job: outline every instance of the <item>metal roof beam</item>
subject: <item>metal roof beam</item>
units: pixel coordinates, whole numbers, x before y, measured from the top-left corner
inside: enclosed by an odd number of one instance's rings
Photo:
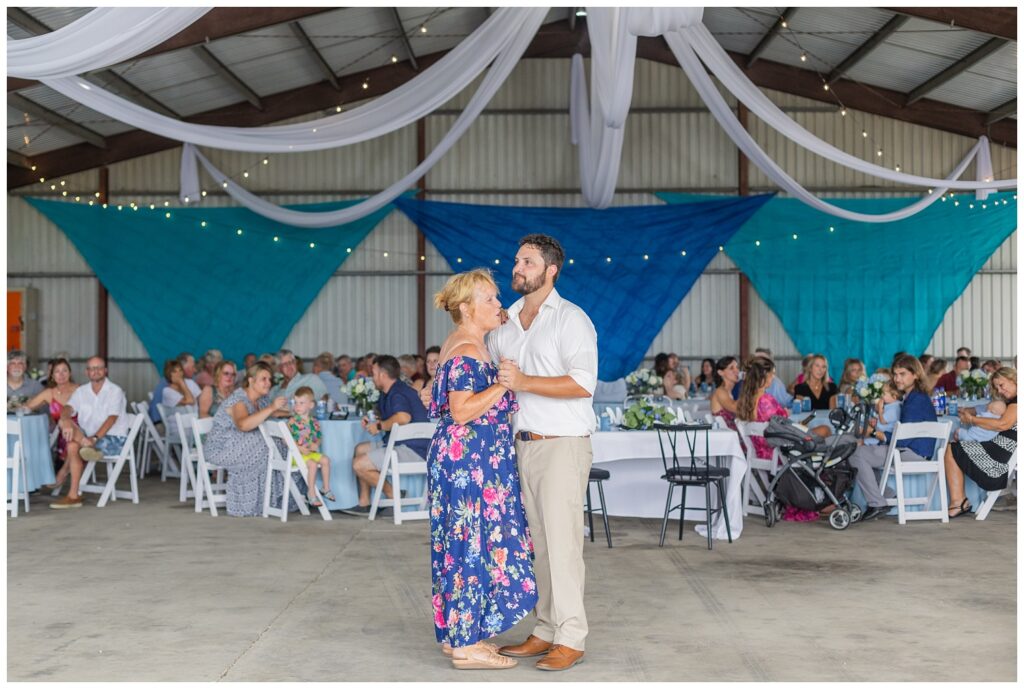
[[[106,80],[109,85],[113,85],[119,90],[133,97],[136,101],[150,109],[165,115],[176,119],[180,118],[180,115],[130,82],[121,75],[110,69],[106,69],[96,73],[92,76],[100,77]]]
[[[976,31],[1005,39],[1017,40],[1017,7],[888,7],[882,9],[965,29]]]
[[[858,47],[848,56],[825,78],[829,86],[847,73],[910,19],[904,15],[896,14],[866,41]]]
[[[1017,99],[1015,98],[1007,102],[990,111],[985,121],[987,127],[1013,115],[1017,113]]]
[[[32,164],[30,160],[22,154],[8,149],[7,154],[7,164],[27,170],[32,171]]]
[[[1010,41],[1000,38],[993,38],[963,58],[929,79],[925,82],[912,90],[907,96],[905,105],[911,105],[941,86],[947,83],[1001,48]]]
[[[7,10],[7,19],[27,32],[34,35],[39,35],[52,32],[52,29],[31,15],[26,11],[19,8],[9,7]]]
[[[205,45],[200,45],[193,48],[194,53],[213,71],[239,93],[242,97],[259,110],[263,110],[263,104],[259,96],[214,55]]]
[[[758,60],[760,55],[765,51],[778,34],[781,29],[790,21],[798,8],[794,7],[790,7],[785,10],[779,20],[773,23],[769,31],[765,34],[747,57],[746,65],[749,69]]]
[[[9,106],[14,107],[83,139],[93,146],[103,149],[107,149],[107,141],[99,134],[83,126],[16,93],[10,93],[7,98]]]
[[[403,23],[397,8],[391,7],[390,9],[401,40],[404,48],[408,56],[411,65],[415,71],[419,70],[416,56],[404,27]]]
[[[313,43],[301,25],[299,21],[292,21],[289,25],[296,37],[300,42],[309,56],[314,62],[327,80],[333,86],[335,90],[341,90],[336,75],[323,56]]]

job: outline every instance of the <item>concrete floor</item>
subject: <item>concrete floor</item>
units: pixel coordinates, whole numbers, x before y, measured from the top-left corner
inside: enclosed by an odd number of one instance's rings
[[[900,525],[890,518],[835,532],[823,523],[784,523],[768,531],[760,520],[750,518],[741,539],[731,545],[717,542],[712,553],[689,526],[683,545],[673,539],[658,549],[658,521],[612,518],[614,549],[587,542],[587,607],[591,630],[585,663],[563,674],[537,672],[529,661],[503,673],[454,671],[434,643],[430,612],[428,534],[423,521],[397,526],[339,515],[330,523],[294,515],[289,522],[198,515],[177,501],[177,485],[146,478],[139,506],[121,500],[97,510],[94,495],[77,511],[50,511],[47,498],[33,496],[31,512],[8,522],[8,679],[12,681],[226,680],[567,681],[733,681],[1016,680],[1016,510],[994,511],[985,523],[968,519]],[[527,620],[497,640],[510,643],[526,637],[533,625]]]

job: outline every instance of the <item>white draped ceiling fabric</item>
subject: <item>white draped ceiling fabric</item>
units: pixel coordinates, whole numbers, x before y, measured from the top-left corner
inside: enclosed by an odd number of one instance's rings
[[[207,13],[213,8],[148,8],[144,7],[128,8],[99,7],[68,25],[50,33],[24,39],[7,39],[7,72],[9,76],[27,79],[46,79],[68,77],[117,64],[138,55],[172,37]]]
[[[38,79],[55,90],[102,113],[139,128],[185,143],[181,171],[181,196],[186,203],[200,200],[199,165],[239,203],[257,213],[280,222],[303,227],[325,227],[350,222],[381,208],[409,188],[453,147],[508,77],[545,18],[548,8],[501,8],[443,58],[408,83],[351,111],[297,124],[251,128],[202,125],[175,120],[136,105],[74,75],[126,60],[167,39],[209,10],[187,8],[100,8],[53,34],[8,43],[8,72],[13,76]],[[983,136],[945,180],[898,172],[852,156],[816,137],[786,115],[743,74],[702,23],[702,8],[596,8],[587,8],[592,52],[589,95],[582,56],[574,55],[571,66],[570,116],[573,143],[579,147],[581,189],[586,202],[597,209],[611,204],[620,165],[625,121],[630,107],[638,36],[663,36],[688,77],[717,120],[741,150],[783,190],[825,213],[862,222],[887,222],[908,217],[938,200],[947,189],[972,190],[982,199],[991,191],[1016,187],[1016,179],[994,180],[988,140]],[[486,69],[486,75],[452,128],[421,164],[383,191],[357,205],[335,211],[308,214],[269,203],[240,186],[212,164],[195,146],[261,153],[314,151],[349,145],[393,132],[429,114],[463,90]],[[856,214],[818,199],[773,162],[741,125],[703,66],[716,76],[724,87],[760,119],[802,147],[833,162],[885,180],[933,190],[921,199],[898,211],[880,215]],[[977,181],[959,180],[972,160],[976,163]]]

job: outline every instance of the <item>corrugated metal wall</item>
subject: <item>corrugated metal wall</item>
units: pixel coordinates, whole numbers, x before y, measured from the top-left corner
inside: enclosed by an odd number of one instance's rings
[[[575,149],[569,144],[569,60],[528,60],[521,63],[483,116],[426,178],[429,199],[499,205],[581,206]],[[314,356],[324,349],[356,355],[370,351],[411,352],[416,343],[416,231],[406,217],[397,211],[386,218],[330,279],[284,343],[302,356]],[[627,127],[616,205],[657,203],[650,191],[673,189],[730,193],[737,187],[737,151],[710,116],[678,68],[640,60],[637,64],[633,108]],[[33,285],[41,289],[42,349],[46,354],[63,349],[82,360],[95,349],[96,281],[65,235],[15,197],[8,196],[8,262],[9,286]],[[352,197],[381,189],[416,165],[416,131],[414,125],[382,138],[338,151],[273,156],[265,167],[259,155],[210,150],[211,159],[229,175],[251,170],[248,187],[279,203],[304,203]],[[769,92],[802,125],[843,149],[869,158],[883,148],[882,162],[915,173],[944,177],[973,143],[969,139],[862,113],[821,112],[822,103]],[[959,344],[968,344],[980,355],[1008,358],[1016,352],[1016,235],[1002,246],[947,314],[929,349],[938,355],[951,355]],[[739,349],[739,274],[727,254],[718,255],[666,324],[647,352],[674,351],[695,368],[702,357],[735,352]],[[873,195],[896,186],[831,165],[802,151],[752,117],[749,127],[761,146],[801,182],[832,196]],[[173,150],[109,166],[112,202],[175,203],[180,151]],[[155,383],[157,372],[115,303],[110,310],[111,375],[137,400]],[[750,346],[769,346],[775,354],[783,377],[794,376],[799,355],[775,316],[752,289]],[[443,275],[427,276],[427,343],[439,344],[451,328],[447,315],[430,308],[430,298],[446,281]],[[427,151],[447,132],[468,96],[462,94],[425,122]],[[992,147],[993,164],[998,177],[1016,176],[1016,150]],[[96,170],[66,177],[67,189],[91,193],[99,183]],[[425,264],[427,272],[448,272],[448,265],[428,243]],[[761,172],[751,169],[750,184],[755,191],[768,185]],[[206,205],[227,205],[227,198],[211,192]],[[507,275],[499,274],[499,283],[507,289]]]

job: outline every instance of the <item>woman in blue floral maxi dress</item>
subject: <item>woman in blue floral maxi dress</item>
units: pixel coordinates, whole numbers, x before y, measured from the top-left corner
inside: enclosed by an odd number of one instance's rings
[[[440,419],[428,456],[430,492],[434,624],[437,640],[453,647],[468,646],[508,630],[534,609],[537,599],[530,540],[521,499],[510,415],[518,410],[513,393],[507,392],[483,415],[462,426],[454,422],[448,401],[449,393],[458,391],[479,392],[494,384],[498,370],[492,363],[457,355],[440,366],[433,386],[430,417]]]

